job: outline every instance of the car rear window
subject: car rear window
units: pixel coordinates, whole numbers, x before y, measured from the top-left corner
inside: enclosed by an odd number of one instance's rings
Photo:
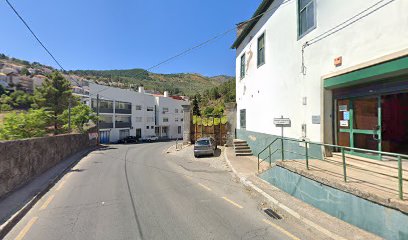
[[[210,140],[200,140],[196,142],[196,145],[199,146],[205,146],[210,144],[209,141]]]

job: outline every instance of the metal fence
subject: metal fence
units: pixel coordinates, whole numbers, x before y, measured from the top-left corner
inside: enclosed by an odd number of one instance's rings
[[[290,153],[305,157],[306,166],[306,170],[310,170],[309,165],[309,158],[313,158],[317,159],[326,160],[326,157],[311,156],[309,153],[309,145],[315,145],[323,147],[330,148],[341,153],[343,173],[344,182],[347,182],[347,173],[346,152],[358,152],[370,154],[375,154],[379,155],[381,159],[386,156],[394,158],[397,160],[398,170],[398,188],[399,197],[402,201],[404,196],[403,189],[403,177],[402,160],[408,160],[408,155],[401,154],[388,152],[378,151],[358,148],[329,144],[319,143],[284,137],[278,137],[273,141],[258,154],[258,173],[260,170],[260,164],[268,160],[270,167],[272,164],[272,156],[278,153],[280,154],[280,158],[283,162],[285,159],[285,153]],[[289,142],[293,142],[300,143],[304,144],[304,152],[302,153],[286,150],[285,149],[285,141]],[[267,157],[263,158],[260,156],[265,153]],[[352,167],[356,168],[355,166]]]

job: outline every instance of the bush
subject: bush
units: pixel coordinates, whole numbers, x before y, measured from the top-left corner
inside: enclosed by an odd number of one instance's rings
[[[16,112],[9,113],[4,117],[3,124],[0,128],[0,139],[11,140],[16,139],[20,139],[36,137],[42,137],[47,134],[46,127],[49,125],[50,115],[45,109],[41,109],[33,110],[32,109],[25,113],[14,113]]]
[[[0,105],[0,110],[1,112],[10,111],[12,110],[12,107],[9,105],[5,103],[4,103]]]

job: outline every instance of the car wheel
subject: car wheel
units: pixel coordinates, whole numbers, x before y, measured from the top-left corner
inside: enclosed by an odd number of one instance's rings
[[[195,156],[193,157],[198,158],[198,155],[196,154],[193,155]]]

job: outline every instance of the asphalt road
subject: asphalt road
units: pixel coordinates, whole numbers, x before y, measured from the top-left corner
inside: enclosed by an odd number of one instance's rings
[[[215,160],[208,158],[193,159],[192,154],[182,155],[166,154],[165,150],[173,143],[150,143],[152,144],[114,145],[93,152],[83,159],[50,190],[9,233],[5,239],[26,239],[35,240],[54,239],[58,240],[69,239],[178,239],[315,239],[308,230],[286,219],[277,220],[271,218],[263,212],[261,200],[238,183],[227,169],[215,167],[208,163]],[[222,161],[220,156],[215,161]]]

